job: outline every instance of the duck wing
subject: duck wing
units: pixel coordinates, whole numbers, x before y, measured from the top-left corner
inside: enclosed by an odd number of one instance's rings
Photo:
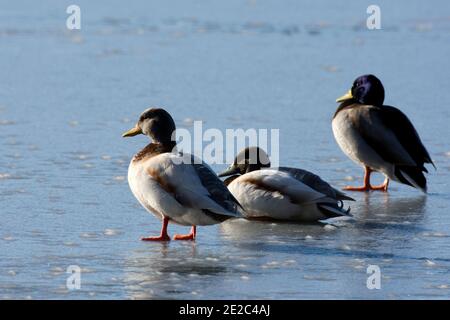
[[[383,106],[380,110],[382,120],[386,126],[393,131],[400,143],[417,164],[423,171],[428,172],[423,163],[429,163],[435,166],[430,156],[413,125],[406,115],[397,108],[390,106]]]
[[[297,179],[289,173],[288,168],[284,170],[270,169],[264,169],[251,172],[244,175],[235,180],[240,183],[247,184],[252,184],[256,190],[260,190],[259,198],[267,200],[279,198],[280,196],[289,200],[293,204],[307,207],[314,204],[321,213],[328,218],[342,216],[349,216],[349,210],[344,210],[342,204],[335,198],[329,196],[311,187],[300,179]],[[297,174],[301,175],[306,172],[298,171]],[[279,207],[275,210],[284,210]],[[251,195],[247,194],[243,197]]]
[[[422,189],[422,191],[426,192],[426,179],[422,172],[428,172],[423,163],[430,163],[434,165],[416,130],[406,115],[396,108],[391,106],[366,106],[363,108],[357,108],[353,111],[360,113],[351,119],[362,137],[371,148],[376,151],[381,158],[395,166],[394,173],[398,180],[403,183]]]
[[[226,186],[214,172],[205,162],[201,164],[192,164],[203,186],[208,190],[209,194],[208,196],[217,203],[227,210],[231,212],[237,212],[239,208],[243,209],[239,203]]]
[[[312,173],[306,170],[294,168],[286,167],[279,167],[278,170],[287,173],[294,178],[299,181],[307,185],[313,189],[322,193],[331,198],[338,200],[346,200],[355,201],[354,199],[348,196],[344,193],[334,188],[328,183],[320,178],[319,176]]]
[[[274,169],[263,169],[261,170],[253,171],[244,175],[239,178],[241,182],[250,183],[256,186],[256,188],[261,189],[269,193],[278,193],[289,198],[291,202],[299,204],[313,202],[327,197],[326,195],[312,188],[300,180],[294,178],[289,173]]]
[[[192,155],[180,154],[166,153],[158,156],[158,166],[152,169],[151,176],[182,205],[191,208],[203,210],[207,214],[221,215],[229,217],[241,217],[236,208],[240,205],[227,188],[207,164],[198,159],[189,161],[189,158],[194,159]]]

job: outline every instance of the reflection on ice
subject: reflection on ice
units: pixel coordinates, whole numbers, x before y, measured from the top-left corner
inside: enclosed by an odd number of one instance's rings
[[[192,295],[197,295],[201,297],[208,298],[202,294],[202,285],[211,282],[219,281],[226,273],[233,272],[233,268],[227,261],[228,258],[200,252],[195,243],[188,243],[190,244],[178,246],[172,248],[170,244],[163,244],[152,247],[151,250],[142,250],[133,252],[127,259],[125,266],[125,284],[130,298],[168,298],[174,295],[180,298],[196,298]]]
[[[285,222],[273,222],[239,219],[234,219],[226,221],[220,225],[220,230],[224,238],[240,241],[245,240],[259,242],[288,241],[293,241],[303,239],[308,236],[312,237],[317,234],[324,234],[323,225],[319,224],[300,224]]]

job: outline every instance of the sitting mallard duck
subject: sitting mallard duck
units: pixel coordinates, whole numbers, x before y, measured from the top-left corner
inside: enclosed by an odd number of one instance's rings
[[[434,165],[416,130],[405,114],[395,107],[383,105],[385,95],[383,86],[380,80],[373,75],[364,75],[357,78],[349,92],[335,101],[341,102],[332,120],[332,127],[335,138],[340,147],[348,157],[365,168],[364,185],[360,187],[347,186],[344,190],[359,191],[379,190],[388,191],[389,179],[418,188],[426,193],[427,188],[427,182],[423,172],[428,172],[423,164],[428,163]],[[370,175],[374,170],[385,174],[385,182],[381,185],[373,187],[370,183]]]
[[[230,176],[224,181],[231,192],[244,209],[243,215],[247,218],[266,218],[278,220],[288,220],[308,222],[349,215],[349,210],[343,210],[343,200],[354,200],[340,191],[335,189],[316,175],[304,170],[286,167],[270,168],[270,160],[265,151],[257,147],[250,147],[243,150],[237,155],[232,165],[218,176],[221,177]]]
[[[162,109],[154,108],[146,110],[142,113],[136,126],[123,134],[123,137],[130,137],[139,134],[144,134],[151,138],[152,142],[134,156],[130,163],[128,171],[128,179],[129,185],[134,195],[144,208],[162,220],[162,227],[160,236],[141,238],[146,241],[170,241],[167,231],[169,221],[182,225],[192,226],[191,232],[187,235],[175,235],[173,240],[194,240],[196,236],[196,226],[217,224],[229,218],[241,216],[237,211],[239,204],[216,174],[206,164],[190,155],[176,152],[176,143],[171,139],[175,129],[175,124],[169,113]]]

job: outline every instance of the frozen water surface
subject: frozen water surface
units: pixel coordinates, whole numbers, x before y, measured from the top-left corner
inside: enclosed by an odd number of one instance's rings
[[[0,298],[102,299],[109,298],[264,298],[285,299],[310,298],[417,299],[450,297],[450,150],[448,73],[450,50],[450,6],[448,0],[435,1],[432,6],[422,1],[378,1],[382,11],[382,30],[370,31],[365,28],[367,1],[229,1],[78,1],[82,14],[82,30],[65,30],[66,3],[53,1],[2,1],[0,13],[0,188],[1,215],[0,230]],[[144,137],[126,140],[120,136],[149,105],[165,106],[174,116],[178,126],[190,128],[194,120],[204,120],[204,128],[280,128],[281,164],[312,170],[338,187],[361,182],[363,172],[342,154],[332,136],[330,120],[336,108],[335,98],[344,93],[357,75],[370,72],[379,75],[387,90],[386,103],[400,107],[413,121],[439,170],[429,172],[429,195],[393,182],[390,193],[351,194],[358,200],[350,205],[356,220],[324,225],[231,221],[216,226],[199,228],[197,243],[143,243],[139,237],[159,232],[159,222],[140,207],[129,191],[126,180],[128,161],[136,151],[147,143]],[[67,266],[78,265],[82,272],[80,290],[70,291],[66,288]],[[373,263],[381,268],[381,290],[368,290],[366,268]],[[188,231],[185,227],[170,226],[171,233]],[[214,165],[217,172],[226,165]]]

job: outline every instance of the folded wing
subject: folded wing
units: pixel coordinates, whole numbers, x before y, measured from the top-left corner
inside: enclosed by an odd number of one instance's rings
[[[187,160],[186,156],[171,154],[163,154],[168,158],[164,161],[165,165],[159,172],[160,179],[170,185],[174,196],[178,202],[185,206],[196,209],[204,210],[205,212],[234,217],[239,217],[240,215],[237,210],[239,204],[223,183],[211,169],[204,163],[200,161],[185,163],[180,160]]]
[[[306,170],[294,168],[286,167],[281,167],[277,169],[290,175],[290,176],[307,185],[313,189],[322,193],[328,196],[337,200],[347,200],[354,201],[354,199],[346,195],[342,192],[334,188],[329,184],[318,176]]]

